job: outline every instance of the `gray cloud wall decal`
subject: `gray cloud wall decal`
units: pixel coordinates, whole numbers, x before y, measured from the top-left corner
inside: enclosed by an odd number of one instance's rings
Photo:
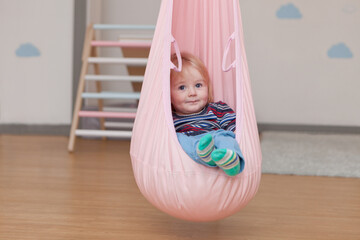
[[[279,19],[301,19],[302,17],[302,15],[299,9],[292,3],[288,3],[288,4],[283,5],[277,10],[276,15]]]
[[[24,43],[26,44],[21,44],[16,50],[15,52],[17,57],[39,57],[41,55],[39,49],[31,43]]]

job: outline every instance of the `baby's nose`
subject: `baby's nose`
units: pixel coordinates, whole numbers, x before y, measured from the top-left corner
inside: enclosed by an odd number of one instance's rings
[[[196,91],[195,88],[191,87],[190,89],[189,87],[189,95],[196,95]]]

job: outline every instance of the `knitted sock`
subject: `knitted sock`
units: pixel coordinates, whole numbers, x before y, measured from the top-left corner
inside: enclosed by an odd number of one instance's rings
[[[215,162],[211,159],[211,154],[214,149],[214,142],[211,134],[207,134],[201,138],[197,147],[197,153],[201,160],[202,160],[211,166],[216,166]]]
[[[230,176],[234,176],[238,174],[240,170],[240,163],[238,155],[233,151],[229,149],[217,149],[212,152],[211,157],[216,164],[217,165],[224,170],[225,173]]]

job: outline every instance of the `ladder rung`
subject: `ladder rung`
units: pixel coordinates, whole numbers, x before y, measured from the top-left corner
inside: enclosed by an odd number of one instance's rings
[[[78,136],[98,137],[120,137],[131,138],[132,134],[132,132],[131,131],[127,131],[109,130],[92,130],[82,129],[79,129],[75,130],[75,135]]]
[[[125,64],[133,66],[145,66],[147,63],[148,59],[146,58],[121,58],[103,57],[89,57],[88,59],[88,63],[110,63]]]
[[[90,117],[107,118],[134,118],[136,117],[136,113],[115,112],[110,112],[94,111],[79,111],[79,116],[82,117]]]
[[[91,44],[91,46],[102,47],[121,47],[138,48],[150,48],[151,46],[151,41],[92,41]]]
[[[126,81],[139,82],[143,82],[144,76],[126,76],[128,75],[123,76],[107,75],[85,75],[85,80],[89,80],[104,81]]]
[[[110,92],[91,93],[85,92],[87,93],[82,93],[82,97],[84,98],[99,99],[140,99],[140,93],[128,93]]]
[[[94,24],[93,27],[96,30],[155,30],[155,25],[125,25],[107,24]]]

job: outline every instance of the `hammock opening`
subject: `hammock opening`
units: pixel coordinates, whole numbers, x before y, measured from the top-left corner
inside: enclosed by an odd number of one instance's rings
[[[209,73],[211,82],[214,90],[214,101],[225,101],[230,107],[236,111],[236,75],[234,69],[227,72],[222,71],[222,64],[226,47],[229,41],[229,37],[233,35],[235,30],[234,21],[235,23],[234,10],[238,6],[234,6],[233,0],[195,0],[174,0],[172,12],[172,34],[178,43],[179,48],[181,52],[188,52],[200,58],[207,68]],[[231,41],[226,59],[226,62],[234,61],[235,57],[235,52],[234,41]]]
[[[235,38],[235,26],[234,22],[236,22],[234,11],[237,7],[233,0],[199,0],[195,1],[191,0],[173,0],[172,17],[171,28],[172,38],[175,39],[177,44],[172,44],[171,53],[169,57],[178,51],[183,52],[187,52],[196,56],[203,62],[207,69],[210,77],[210,82],[213,90],[214,102],[222,101],[228,104],[237,114],[237,122],[241,117],[238,104],[239,102],[237,98],[241,95],[236,82],[240,82],[240,75],[235,73],[240,69],[236,69]],[[169,76],[163,81],[169,81],[164,84],[166,93],[170,95],[170,71]],[[177,140],[173,123],[170,119],[168,122],[170,130],[173,132],[173,137]],[[171,105],[167,110],[168,119],[172,118]],[[239,141],[240,137],[237,133],[237,138]]]

